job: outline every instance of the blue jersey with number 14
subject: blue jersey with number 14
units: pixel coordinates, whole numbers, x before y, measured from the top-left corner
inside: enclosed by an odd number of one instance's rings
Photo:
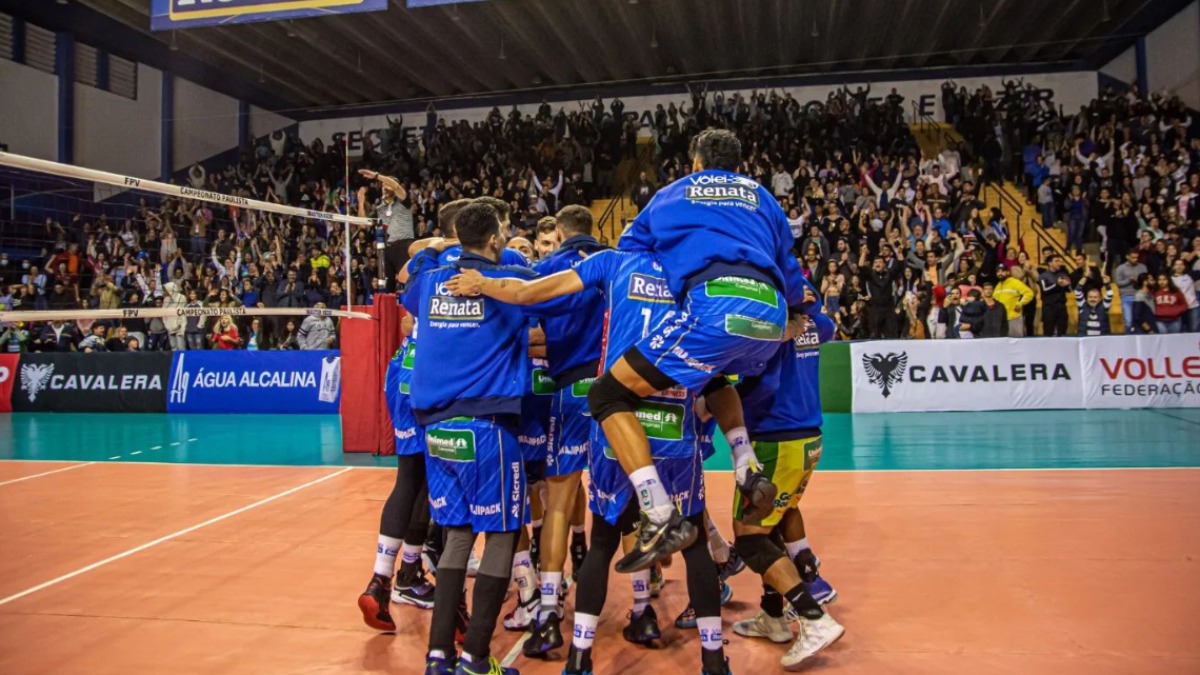
[[[629,348],[633,347],[662,322],[677,311],[675,300],[668,288],[662,267],[652,254],[607,250],[595,254],[577,263],[574,267],[585,287],[600,289],[607,300],[605,313],[602,364],[604,370],[611,368]],[[692,408],[692,396],[683,387],[675,387],[647,398],[637,413],[651,442],[652,454],[657,457],[672,457],[687,456],[695,452],[695,431]]]

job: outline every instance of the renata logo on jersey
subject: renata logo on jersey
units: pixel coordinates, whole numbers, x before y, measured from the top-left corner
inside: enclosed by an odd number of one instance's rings
[[[710,186],[686,186],[685,191],[685,196],[689,201],[698,202],[731,202],[743,204],[756,208],[760,205],[757,190],[739,185],[727,186]]]
[[[634,300],[656,303],[673,304],[674,300],[665,279],[639,273],[635,273],[630,276],[629,282],[628,297]]]
[[[687,177],[688,182],[694,186],[721,185],[738,185],[747,187],[755,190],[760,187],[759,183],[747,177],[734,174],[694,174]]]
[[[484,301],[480,298],[430,296],[428,318],[431,319],[457,321],[481,321],[485,318]]]

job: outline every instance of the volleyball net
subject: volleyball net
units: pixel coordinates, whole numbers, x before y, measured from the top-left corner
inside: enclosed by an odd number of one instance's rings
[[[333,211],[347,201],[335,202],[314,190],[311,209],[247,196],[244,177],[230,172],[202,179],[195,188],[0,152],[0,206],[0,221],[5,225],[0,248],[15,252],[21,263],[11,259],[5,291],[12,294],[11,309],[0,311],[0,321],[108,320],[227,316],[370,318],[369,313],[353,310],[357,294],[363,299],[372,279],[357,272],[365,256],[355,263],[351,248],[370,246],[374,221]],[[210,189],[215,183],[233,186],[232,194]],[[182,294],[189,302],[172,301],[172,292]],[[113,286],[120,290],[120,300],[113,299]]]

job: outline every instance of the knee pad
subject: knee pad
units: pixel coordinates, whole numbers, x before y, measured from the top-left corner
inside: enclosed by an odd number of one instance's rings
[[[633,414],[641,403],[641,398],[631,390],[621,383],[610,373],[606,373],[592,383],[588,396],[588,404],[592,417],[598,424],[614,414],[626,412]]]
[[[786,557],[783,551],[773,544],[768,535],[758,534],[737,536],[734,545],[735,549],[752,571],[761,576],[778,560]]]

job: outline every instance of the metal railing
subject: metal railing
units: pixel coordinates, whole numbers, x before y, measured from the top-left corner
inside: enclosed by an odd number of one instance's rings
[[[1026,215],[1023,200],[1014,197],[1002,184],[989,183],[982,186],[980,194],[986,198],[985,194],[987,190],[994,190],[1002,204],[1007,205],[1016,215],[1016,221],[1014,229],[1018,241],[1024,246],[1023,229],[1027,223],[1038,243],[1038,261],[1041,262],[1040,253],[1043,248],[1050,248],[1057,255],[1061,257],[1066,268],[1073,270],[1075,266],[1073,258],[1069,256],[1065,246],[1052,236],[1039,219]]]
[[[597,230],[602,236],[608,236],[611,241],[615,242],[620,233],[616,228],[616,220],[615,211],[620,202],[627,198],[622,195],[618,195],[611,200],[599,219],[597,226]],[[606,235],[606,226],[608,229],[608,234]]]

